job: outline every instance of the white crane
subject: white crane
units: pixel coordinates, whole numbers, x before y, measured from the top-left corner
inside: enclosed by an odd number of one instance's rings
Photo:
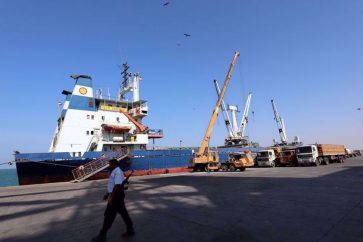
[[[245,129],[247,125],[248,121],[248,116],[250,105],[251,100],[252,96],[252,92],[251,91],[248,95],[246,102],[244,111],[242,119],[240,125],[239,129],[240,133],[240,136],[243,137],[245,136]]]
[[[240,125],[241,126],[238,126],[237,121],[237,117],[236,112],[237,114],[238,110],[237,106],[232,105],[228,105],[228,110],[223,100],[222,99],[221,107],[222,111],[223,109],[223,118],[224,118],[228,133],[228,137],[225,141],[225,145],[248,145],[248,140],[245,136],[245,129],[247,125],[248,121],[248,114],[252,95],[251,91],[247,98],[243,115]],[[220,92],[218,82],[214,80],[216,91],[219,98]],[[228,111],[232,112],[231,113],[231,120],[229,114],[228,116]]]
[[[274,112],[275,120],[277,124],[279,133],[280,134],[281,144],[286,145],[288,144],[288,142],[285,127],[283,118],[280,116],[277,110],[276,106],[273,99],[272,101],[271,99],[272,107]]]
[[[230,119],[225,103],[223,99],[222,98],[221,107],[222,113],[229,136],[232,136],[232,129]],[[214,80],[214,83],[218,97],[220,96],[220,89],[217,80]]]

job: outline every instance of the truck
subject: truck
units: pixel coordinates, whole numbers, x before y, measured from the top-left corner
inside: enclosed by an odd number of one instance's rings
[[[237,170],[242,171],[243,171],[248,167],[253,167],[254,165],[254,160],[252,156],[251,151],[247,150],[239,152],[235,152],[228,154],[228,158],[226,162],[221,162],[220,166],[220,170],[225,172],[226,171],[230,171],[232,172]]]
[[[356,156],[362,156],[363,152],[363,150],[353,150],[353,154]]]
[[[350,149],[346,148],[345,149],[345,156],[346,158],[350,158],[353,157],[353,153]]]
[[[297,161],[296,150],[295,148],[291,148],[289,149],[285,149],[280,152],[278,156],[278,165],[281,166],[296,166],[298,165]]]
[[[257,161],[257,166],[262,167],[262,166],[275,167],[277,162],[277,155],[279,152],[275,149],[274,149],[270,148],[272,149],[267,149],[257,152],[256,163]]]
[[[344,145],[328,144],[316,144],[310,145],[300,146],[296,148],[297,159],[300,166],[307,165],[313,165],[317,166],[321,164],[327,165],[331,162],[340,162],[340,163],[344,162],[346,153]]]

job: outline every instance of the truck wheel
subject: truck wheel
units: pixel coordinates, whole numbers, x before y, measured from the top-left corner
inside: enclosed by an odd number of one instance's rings
[[[203,170],[202,169],[200,165],[195,165],[193,168],[194,173],[195,172],[199,172]]]
[[[271,163],[271,167],[275,167],[275,162],[273,160]]]
[[[324,161],[325,165],[329,165],[329,158],[325,158]]]
[[[246,170],[246,167],[242,167],[238,169],[241,171],[241,172]]]
[[[226,164],[222,164],[220,168],[222,172],[227,172],[228,170],[228,166]]]
[[[236,169],[232,164],[229,168],[229,171],[232,172],[236,171]]]
[[[317,166],[321,165],[321,161],[318,159],[316,159],[315,166]]]

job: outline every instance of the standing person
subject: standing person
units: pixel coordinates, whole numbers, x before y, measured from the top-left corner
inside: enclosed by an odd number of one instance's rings
[[[111,170],[111,173],[109,177],[108,184],[107,188],[108,192],[103,199],[107,201],[107,206],[104,215],[104,221],[103,226],[98,236],[92,239],[92,241],[106,241],[106,236],[107,232],[110,228],[118,212],[121,215],[127,227],[127,231],[121,235],[124,237],[129,237],[135,234],[132,221],[126,209],[124,201],[125,196],[123,182],[125,178],[122,171],[118,166],[118,162],[115,158],[109,161],[109,166]]]

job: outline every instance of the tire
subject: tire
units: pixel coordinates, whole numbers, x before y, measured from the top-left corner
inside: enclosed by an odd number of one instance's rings
[[[315,164],[315,166],[317,166],[321,165],[321,163],[320,159],[316,159]]]
[[[271,164],[271,168],[275,167],[275,165],[276,165],[274,161],[272,161]]]
[[[200,165],[196,165],[193,167],[193,171],[196,172],[201,172],[202,170]]]
[[[211,171],[208,169],[208,165],[207,164],[204,168],[204,171],[209,173]]]
[[[329,162],[329,158],[325,158],[327,159],[324,159],[325,165],[329,165],[330,161]]]
[[[232,165],[230,165],[229,170],[231,172],[235,172],[236,170],[236,168]]]
[[[241,167],[240,170],[242,172],[246,170],[246,167]]]
[[[220,168],[222,172],[227,172],[228,170],[228,166],[226,164],[222,164]]]

